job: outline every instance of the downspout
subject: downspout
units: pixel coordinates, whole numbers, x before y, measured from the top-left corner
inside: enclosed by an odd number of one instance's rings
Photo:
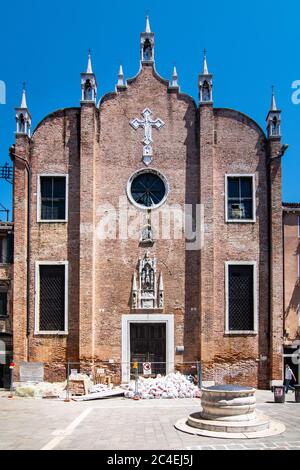
[[[26,288],[27,292],[26,303],[26,325],[27,347],[27,360],[29,363],[29,346],[30,324],[30,205],[31,183],[31,169],[26,159],[22,157],[15,154],[15,144],[9,148],[9,156],[13,162],[15,158],[23,162],[25,166],[27,173],[27,183],[28,181],[27,188],[27,271]]]

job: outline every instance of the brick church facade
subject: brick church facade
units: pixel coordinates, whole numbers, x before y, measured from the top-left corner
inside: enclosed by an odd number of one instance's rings
[[[132,361],[151,361],[158,371],[167,372],[185,363],[200,361],[204,383],[239,383],[266,388],[282,379],[283,292],[281,158],[285,149],[281,142],[280,115],[273,96],[267,119],[267,134],[253,120],[237,110],[214,107],[212,92],[213,77],[208,70],[206,57],[198,80],[199,102],[180,92],[176,69],[170,82],[160,77],[155,68],[154,37],[148,21],[140,39],[140,69],[135,77],[126,81],[121,66],[115,91],[96,101],[97,83],[89,55],[87,71],[81,74],[82,99],[79,107],[61,109],[46,116],[30,135],[31,119],[24,90],[21,106],[16,110],[17,128],[15,145],[10,150],[14,166],[13,358],[17,365],[24,361],[45,363],[45,379],[63,378],[66,361],[79,362],[83,368],[95,364],[107,364],[117,380],[129,381]],[[155,224],[164,211],[178,207],[178,214],[185,214],[187,206],[193,207],[197,238],[201,230],[203,237],[202,245],[187,243],[185,234],[174,236],[175,219],[171,218],[171,236],[162,236]],[[137,213],[141,221],[137,237],[125,236],[122,230],[126,224],[120,203],[129,219],[130,211]],[[103,220],[109,220],[109,231],[103,236]],[[201,212],[201,229],[196,223]]]

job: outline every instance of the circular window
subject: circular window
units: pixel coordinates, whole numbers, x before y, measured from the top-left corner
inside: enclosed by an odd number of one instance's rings
[[[131,202],[140,208],[147,209],[155,208],[161,205],[166,199],[168,191],[167,183],[165,177],[157,171],[152,169],[141,170],[134,174],[129,180],[127,187],[128,196]]]

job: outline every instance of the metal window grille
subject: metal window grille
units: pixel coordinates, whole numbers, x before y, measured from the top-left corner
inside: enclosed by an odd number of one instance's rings
[[[253,266],[249,265],[233,265],[229,267],[229,330],[236,331],[252,331],[254,328],[254,294],[253,290],[254,286],[253,279]]]
[[[65,265],[40,265],[40,308],[39,312],[40,316],[40,331],[65,331]]]
[[[165,196],[166,190],[164,183],[158,175],[151,173],[143,173],[135,177],[131,185],[131,193],[133,198],[137,203],[147,207],[151,207],[152,206],[160,203]]]
[[[50,177],[41,177],[40,181],[41,191],[41,220],[64,220],[66,215],[66,209],[65,205],[66,197],[66,177]]]

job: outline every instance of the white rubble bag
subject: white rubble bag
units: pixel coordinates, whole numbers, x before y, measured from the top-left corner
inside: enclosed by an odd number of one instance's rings
[[[195,385],[184,375],[179,372],[175,373],[170,373],[165,376],[158,374],[156,378],[146,378],[140,377],[138,380],[138,391],[140,398],[144,399],[163,398],[191,398],[200,397],[200,389]],[[128,398],[132,398],[135,394],[135,383],[131,383],[126,386],[125,397]]]

